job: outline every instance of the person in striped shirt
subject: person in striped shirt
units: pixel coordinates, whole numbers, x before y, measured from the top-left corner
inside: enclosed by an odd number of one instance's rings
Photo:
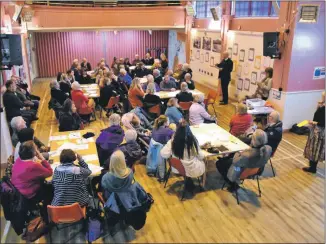
[[[60,155],[60,160],[61,164],[55,169],[53,176],[52,184],[54,189],[54,197],[51,205],[56,206],[60,206],[69,205],[78,202],[82,206],[88,205],[89,199],[89,194],[87,190],[86,183],[86,178],[92,173],[88,166],[79,154],[75,154],[74,150],[68,149],[63,149]],[[74,160],[78,159],[78,165],[74,164]]]

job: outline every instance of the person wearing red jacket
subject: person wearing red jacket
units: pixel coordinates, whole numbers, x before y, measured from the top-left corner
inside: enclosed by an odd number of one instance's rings
[[[248,129],[252,126],[253,122],[253,119],[251,115],[247,113],[247,107],[243,104],[239,104],[237,109],[237,113],[231,117],[230,126],[230,133],[235,136],[238,137],[243,135],[246,131]]]
[[[83,91],[82,91],[79,83],[75,81],[75,82],[72,83],[72,90],[71,94],[72,100],[74,103],[77,109],[78,114],[83,115],[88,115],[92,114],[94,110],[95,104],[93,99],[89,99],[88,97],[84,95]]]

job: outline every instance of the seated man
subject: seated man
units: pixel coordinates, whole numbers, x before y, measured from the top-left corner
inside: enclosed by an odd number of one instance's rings
[[[62,105],[63,105],[64,101],[69,97],[69,94],[65,93],[61,90],[60,91],[60,86],[58,82],[54,80],[50,82],[51,94],[51,98],[56,100],[56,101]]]
[[[184,77],[184,81],[187,83],[188,87],[190,90],[194,90],[195,89],[195,85],[193,80],[191,80],[192,77],[190,73],[186,73]]]
[[[163,81],[161,81],[160,86],[160,90],[163,91],[175,91],[177,87],[175,82],[172,80],[171,80],[169,75],[165,75]]]
[[[181,92],[176,95],[176,99],[177,98],[179,102],[189,102],[193,101],[193,98],[192,93],[188,92],[188,86],[186,82],[182,82],[181,85]]]
[[[130,87],[132,80],[132,79],[129,75],[125,69],[120,69],[120,73],[118,77],[118,81],[120,82],[124,82],[127,86],[128,87]]]
[[[145,58],[141,61],[146,65],[153,65],[154,64],[154,60],[151,56],[150,53],[146,53],[145,56]]]
[[[153,72],[154,82],[158,85],[160,86],[161,81],[163,80],[159,70],[158,69],[154,69]]]
[[[91,65],[89,62],[88,63],[86,58],[83,58],[81,65],[81,68],[84,68],[86,72],[87,71],[91,71],[92,70]]]
[[[141,62],[141,61],[138,54],[137,55],[136,53],[135,58],[132,63],[133,66],[135,66],[139,63]]]
[[[119,148],[124,154],[125,155],[126,163],[129,168],[132,168],[133,164],[142,157],[142,151],[140,146],[137,142],[136,140],[137,138],[137,132],[134,130],[133,130],[130,129],[125,132],[125,137],[126,143],[120,145]]]
[[[282,121],[280,121],[280,115],[277,111],[273,111],[268,117],[268,122],[267,127],[263,130],[266,132],[268,139],[268,143],[267,143],[272,149],[272,155],[274,154],[278,146],[282,139],[282,130],[283,132],[282,125]]]

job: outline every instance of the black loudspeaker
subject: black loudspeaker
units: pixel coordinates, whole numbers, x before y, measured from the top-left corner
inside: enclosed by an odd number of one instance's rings
[[[264,56],[268,56],[272,58],[280,58],[280,55],[278,47],[279,39],[279,32],[264,32],[263,35],[263,54]]]
[[[17,65],[22,65],[23,63],[22,53],[21,46],[21,39],[20,35],[5,34],[1,34],[0,37],[1,55],[0,59],[2,65],[8,65],[6,66]]]
[[[217,8],[212,8],[210,9],[213,19],[215,20],[213,21],[218,21],[219,19],[218,15]]]

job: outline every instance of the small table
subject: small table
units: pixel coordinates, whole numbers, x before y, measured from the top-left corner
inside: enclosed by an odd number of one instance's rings
[[[228,149],[227,151],[224,151],[217,154],[211,153],[204,150],[203,151],[205,158],[206,169],[203,178],[203,185],[204,187],[206,182],[207,168],[207,158],[211,156],[223,155],[237,152],[245,150],[250,148],[249,146],[236,137],[232,135],[227,131],[222,128],[216,124],[201,124],[197,126],[190,126],[192,132],[197,139],[200,147],[209,141],[212,145],[220,146],[222,145]]]
[[[51,134],[49,139],[50,149],[50,157],[53,161],[53,164],[50,165],[53,169],[60,164],[60,154],[63,149],[71,149],[83,157],[84,161],[88,164],[89,167],[92,172],[91,177],[95,176],[100,175],[102,167],[100,167],[96,144],[95,145],[96,136],[86,139],[85,140],[82,136],[88,132],[91,132],[95,134],[93,130],[81,130],[77,131],[55,132]],[[47,183],[52,181],[52,176],[46,179]]]
[[[154,94],[160,97],[160,99],[168,99],[176,97],[176,96],[180,91],[181,90],[178,90],[174,91],[163,91],[157,92]],[[200,94],[204,95],[205,94],[200,91],[196,89],[194,90],[189,90],[190,93],[192,93],[192,95],[200,95]]]
[[[92,98],[96,98],[100,97],[100,89],[98,84],[83,84],[79,86],[81,87],[83,92],[87,97]]]

